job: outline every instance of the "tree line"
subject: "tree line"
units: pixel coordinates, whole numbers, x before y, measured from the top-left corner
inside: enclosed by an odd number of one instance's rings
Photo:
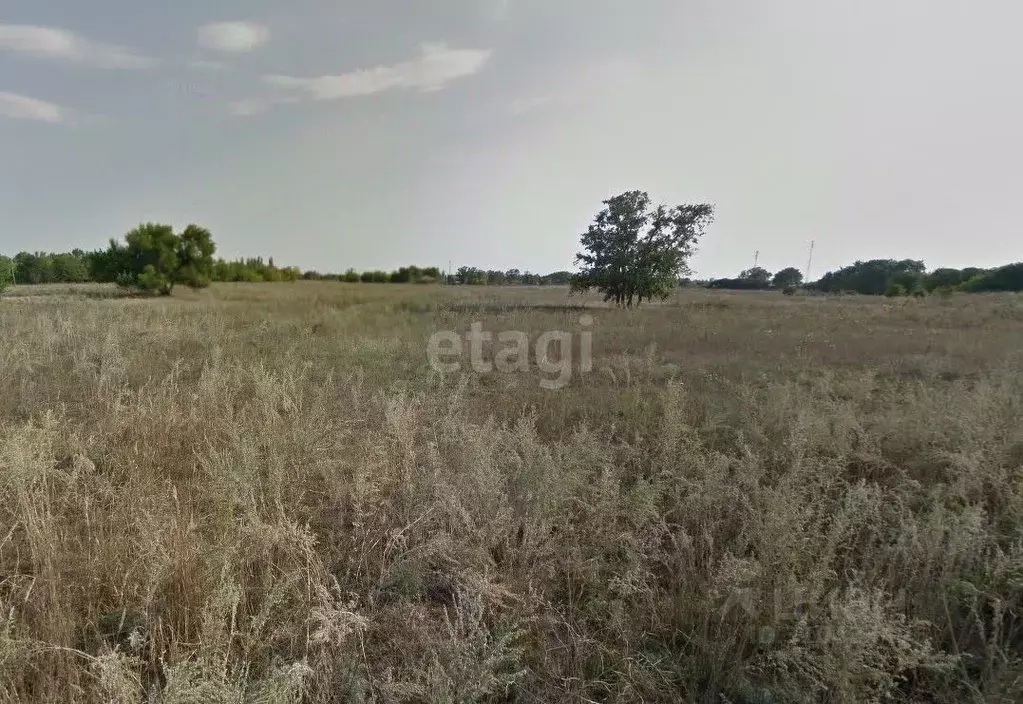
[[[278,267],[273,258],[256,257],[233,260],[214,259],[209,272],[209,282],[255,282],[332,281],[350,283],[445,283],[457,285],[568,286],[573,274],[567,270],[542,275],[517,269],[502,271],[463,266],[450,275],[435,266],[409,266],[390,271],[374,270],[360,272],[352,267],[342,273],[323,273],[313,270],[304,271],[297,267]],[[88,251],[77,249],[67,253],[22,252],[11,258],[0,254],[0,284],[14,284],[117,283],[119,262],[108,250]]]
[[[773,274],[759,266],[745,271],[736,278],[716,279],[698,283],[710,288],[738,290],[766,290],[777,289],[792,293],[801,288],[811,291],[836,294],[849,293],[895,297],[935,294],[1023,291],[1023,262],[990,269],[971,267],[960,269],[942,267],[929,272],[922,260],[875,259],[859,262],[825,274],[819,280],[804,284],[802,272],[792,266]]]
[[[214,282],[267,282],[309,280],[328,280],[352,283],[444,283],[456,285],[569,285],[573,291],[597,290],[617,305],[625,307],[670,295],[679,285],[697,285],[714,289],[798,291],[896,296],[923,296],[931,293],[1023,291],[1023,261],[992,269],[970,268],[940,268],[929,272],[921,260],[878,259],[859,262],[828,273],[815,282],[804,282],[801,270],[791,266],[774,273],[758,266],[742,271],[737,277],[697,281],[690,279],[689,259],[714,217],[714,207],[708,204],[654,205],[646,192],[628,191],[604,201],[604,206],[581,238],[582,251],[576,256],[577,272],[560,271],[542,275],[516,269],[501,271],[464,266],[448,274],[435,267],[406,266],[390,272],[379,270],[360,272],[350,269],[339,275],[277,266],[272,258],[247,258],[230,261],[215,258],[216,247],[209,230],[193,224],[176,234],[170,225],[144,222],[126,235],[123,242],[111,239],[106,249],[86,252],[78,248],[68,253],[22,252],[12,258],[0,256],[0,291],[12,283],[26,284],[108,282],[139,291],[169,295],[177,284],[200,289]]]
[[[572,272],[562,271],[542,275],[516,269],[510,269],[506,271],[481,269],[476,267],[462,266],[452,273],[446,275],[437,267],[426,267],[408,266],[389,272],[380,270],[361,272],[351,268],[342,274],[323,274],[313,271],[304,272],[300,277],[306,280],[326,280],[353,283],[445,283],[453,285],[475,285],[479,286],[494,285],[526,285],[537,286],[568,285],[572,276]]]
[[[167,295],[179,284],[195,288],[203,288],[213,282],[292,282],[300,280],[333,281],[352,283],[441,283],[471,285],[568,285],[572,274],[564,271],[543,275],[517,269],[501,271],[464,266],[452,273],[445,273],[435,266],[405,266],[392,271],[375,270],[360,272],[352,268],[340,274],[277,266],[272,258],[245,258],[234,260],[215,258],[216,246],[209,231],[197,225],[190,225],[177,234],[169,224],[145,223],[130,231],[121,242],[111,239],[106,249],[87,251],[77,249],[64,253],[23,251],[12,257],[0,256],[0,291],[12,284],[115,283],[126,288]]]

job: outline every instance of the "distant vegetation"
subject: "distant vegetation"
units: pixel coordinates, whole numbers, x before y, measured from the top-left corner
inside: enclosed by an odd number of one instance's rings
[[[12,258],[0,254],[0,292],[12,284],[115,283],[131,288],[167,293],[178,283],[198,288],[206,287],[211,282],[293,282],[299,280],[334,281],[353,283],[443,283],[469,285],[569,285],[572,272],[562,271],[542,275],[517,269],[501,271],[464,266],[447,275],[435,266],[406,266],[390,272],[381,270],[360,272],[353,268],[341,273],[324,273],[277,266],[273,258],[215,259],[216,246],[206,229],[191,225],[177,236],[168,225],[146,223],[127,234],[123,244],[112,239],[106,250],[87,251],[76,249],[68,253],[20,252]]]
[[[891,296],[939,294],[958,292],[1023,292],[1023,261],[993,269],[967,268],[961,269],[941,268],[928,272],[922,260],[878,260],[858,261],[851,265],[824,275],[820,280],[804,285],[805,290],[827,293],[855,293],[865,295],[884,295]],[[734,279],[717,279],[702,283],[710,288],[740,290],[792,289],[802,285],[802,273],[791,267],[772,275],[761,267],[745,271]]]
[[[729,290],[778,290],[790,295],[800,290],[820,293],[901,296],[949,295],[956,292],[1023,292],[1023,261],[992,269],[972,268],[939,268],[928,272],[923,261],[884,259],[859,261],[807,283],[798,267],[788,267],[774,273],[758,266],[742,271],[736,278],[690,280],[688,263],[697,242],[713,218],[712,205],[652,206],[648,193],[631,191],[609,199],[581,240],[584,251],[577,256],[580,272],[559,271],[543,275],[517,269],[502,271],[463,266],[447,274],[435,266],[405,266],[394,271],[349,269],[343,273],[326,273],[277,266],[272,258],[215,259],[216,246],[209,231],[193,224],[177,235],[170,226],[146,222],[126,235],[124,243],[111,239],[107,249],[92,251],[76,249],[66,253],[20,252],[12,258],[0,255],[0,293],[13,284],[116,283],[123,287],[167,295],[177,283],[199,289],[213,282],[293,282],[299,280],[335,281],[351,283],[410,283],[484,286],[488,285],[571,286],[578,291],[595,289],[622,306],[670,294],[679,284]]]

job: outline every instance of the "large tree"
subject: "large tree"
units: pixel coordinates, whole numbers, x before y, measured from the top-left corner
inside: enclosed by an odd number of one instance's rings
[[[750,283],[751,287],[765,289],[771,287],[772,277],[772,273],[762,267],[756,266],[752,268],[742,271],[739,276],[739,279]]]
[[[801,286],[803,282],[803,273],[798,269],[794,267],[788,267],[775,273],[771,284],[776,288],[781,289],[797,287]]]
[[[175,285],[180,284],[195,288],[202,288],[209,285],[214,267],[213,256],[216,250],[209,231],[191,224],[178,236],[170,225],[147,223],[140,225],[125,236],[125,246],[112,240],[106,256],[107,266],[118,266],[116,281],[121,286],[164,295],[170,295]]]
[[[699,239],[713,219],[714,207],[708,204],[653,207],[649,195],[641,191],[629,191],[604,201],[604,208],[597,216],[581,239],[583,250],[575,257],[580,270],[572,279],[572,290],[584,291],[594,288],[603,293],[605,301],[614,301],[616,305],[628,307],[656,297],[665,298],[673,291],[682,277],[690,273],[688,263]]]

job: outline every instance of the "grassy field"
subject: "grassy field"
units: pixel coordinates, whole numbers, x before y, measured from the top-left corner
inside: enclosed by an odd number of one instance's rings
[[[0,300],[0,700],[60,702],[508,702],[703,701],[708,702],[1021,701],[1023,688],[1023,297],[978,295],[898,301],[685,291],[670,301],[632,311],[614,310],[556,289],[479,289],[301,283],[216,286],[162,300],[122,298],[106,287],[21,287]],[[532,342],[547,330],[580,333],[582,316],[592,316],[593,369],[558,390],[544,390],[536,354],[527,373],[436,372],[427,362],[428,339],[439,330],[523,331]]]

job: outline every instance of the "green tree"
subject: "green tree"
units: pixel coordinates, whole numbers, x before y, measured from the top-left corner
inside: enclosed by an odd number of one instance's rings
[[[468,285],[486,285],[488,282],[486,272],[475,267],[471,267],[463,266],[458,269],[455,274],[455,279],[459,284]]]
[[[15,277],[17,281],[23,284],[35,284],[44,283],[44,272],[40,255],[27,252],[20,252],[14,257],[15,269]]]
[[[14,260],[5,256],[0,256],[0,294],[15,283],[15,267]]]
[[[957,269],[949,268],[939,268],[926,275],[923,284],[925,289],[930,292],[940,288],[954,288],[964,281],[963,272]]]
[[[1018,292],[1023,291],[1023,262],[1018,262],[976,275],[967,280],[961,285],[961,290],[969,292]]]
[[[173,279],[175,283],[179,283],[194,288],[203,288],[209,286],[212,279],[214,264],[213,256],[217,250],[211,235],[207,229],[194,225],[188,225],[178,237],[177,248],[178,269]]]
[[[646,298],[665,297],[673,291],[681,277],[689,272],[688,262],[695,250],[695,245],[713,219],[713,206],[708,204],[652,207],[649,194],[639,191],[630,191],[604,201],[604,208],[580,239],[583,249],[575,258],[580,270],[572,279],[572,291],[584,291],[594,288],[603,293],[605,301],[614,301],[616,305],[630,307]]]
[[[739,276],[740,280],[748,282],[755,288],[770,288],[772,281],[772,274],[762,267],[756,266],[752,268],[742,271]]]
[[[889,284],[894,283],[907,290],[913,289],[922,278],[925,270],[924,262],[920,261],[908,260],[881,260],[859,261],[838,271],[825,274],[813,287],[826,292],[836,292],[850,291],[867,295],[881,295],[888,291]]]
[[[77,283],[89,281],[90,275],[87,261],[82,253],[81,257],[75,253],[51,254],[47,259],[52,280],[61,283]]]
[[[788,267],[777,272],[772,279],[772,284],[774,288],[782,289],[791,288],[797,288],[803,284],[803,275],[801,271],[794,267]]]
[[[213,255],[216,249],[209,232],[203,228],[190,224],[181,235],[174,234],[172,226],[146,222],[125,235],[126,250],[122,255],[116,242],[111,242],[111,248],[108,252],[111,259],[121,259],[125,268],[118,274],[117,283],[121,286],[164,295],[170,295],[175,285],[180,284],[195,288],[201,288],[209,285],[214,269]]]

